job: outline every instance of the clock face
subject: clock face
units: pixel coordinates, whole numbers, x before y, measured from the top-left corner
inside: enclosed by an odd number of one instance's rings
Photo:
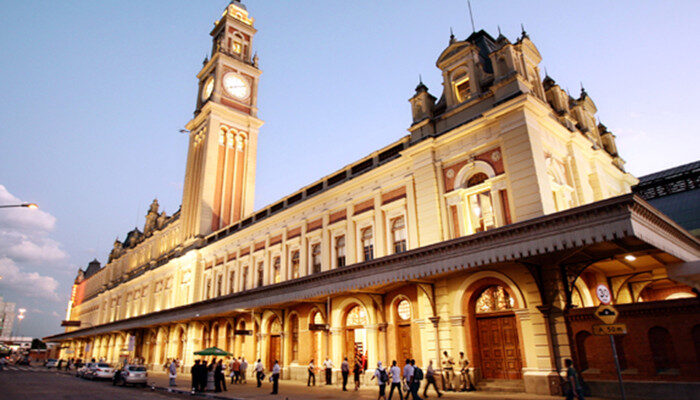
[[[244,99],[248,97],[250,93],[250,87],[247,81],[239,75],[232,72],[224,74],[223,81],[223,86],[226,92],[230,95],[240,100]]]
[[[214,80],[213,78],[209,78],[206,82],[203,89],[202,94],[202,100],[205,101],[210,97],[213,91],[214,85]]]

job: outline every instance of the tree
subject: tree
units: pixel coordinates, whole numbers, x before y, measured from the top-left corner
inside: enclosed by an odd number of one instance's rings
[[[46,344],[39,339],[38,338],[34,338],[32,341],[31,345],[31,349],[45,349],[47,348]]]

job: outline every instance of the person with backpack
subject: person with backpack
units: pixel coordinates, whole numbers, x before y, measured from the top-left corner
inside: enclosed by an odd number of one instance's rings
[[[386,400],[386,393],[385,395],[386,384],[389,380],[388,375],[386,369],[382,366],[382,362],[380,360],[377,365],[377,369],[376,369],[374,374],[371,379],[377,378],[379,389],[378,400]]]
[[[409,385],[409,389],[412,396],[414,400],[423,400],[418,396],[418,391],[420,387],[421,381],[424,377],[423,372],[419,367],[415,365],[415,360],[411,358],[410,364],[413,369],[412,374]]]
[[[391,386],[389,395],[388,400],[391,400],[393,395],[394,390],[396,389],[398,390],[399,398],[401,400],[403,400],[403,396],[401,386],[401,369],[397,365],[397,361],[393,359],[392,363],[392,367],[390,369]]]

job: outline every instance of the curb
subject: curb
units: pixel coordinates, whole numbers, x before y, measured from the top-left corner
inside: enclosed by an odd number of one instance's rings
[[[200,397],[209,399],[224,400],[247,400],[243,398],[231,397],[226,397],[218,395],[207,393],[192,393],[191,391],[169,387],[156,386],[153,384],[150,385],[151,391],[158,391],[170,393],[174,393],[196,397]]]

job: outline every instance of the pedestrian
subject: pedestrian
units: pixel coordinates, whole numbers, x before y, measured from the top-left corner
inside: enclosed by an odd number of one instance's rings
[[[348,378],[350,370],[348,360],[346,356],[341,364],[342,384],[342,389],[343,391],[347,391],[346,385],[347,387]]]
[[[406,397],[408,397],[408,393],[410,393],[410,383],[412,378],[413,372],[413,368],[410,363],[410,359],[406,359],[405,361],[405,365],[403,369],[403,388],[406,393]]]
[[[177,369],[178,365],[177,360],[173,359],[169,367],[169,386],[173,387],[176,386]]]
[[[191,372],[192,388],[193,391],[199,392],[199,376],[200,360],[195,360],[195,362],[190,371]]]
[[[401,386],[401,369],[397,365],[397,361],[393,360],[389,373],[391,381],[391,386],[389,395],[388,399],[391,400],[395,389],[397,389],[400,400],[403,400],[403,396]]]
[[[215,386],[215,392],[227,391],[225,380],[225,377],[223,371],[224,367],[222,358],[217,363],[214,370]]]
[[[362,369],[360,365],[359,359],[356,358],[353,370],[354,377],[355,391],[358,391],[360,387],[360,378],[362,371]]]
[[[444,357],[442,361],[443,378],[445,381],[443,387],[445,391],[455,391],[452,382],[453,376],[454,360],[449,356],[447,351],[443,352]]]
[[[258,359],[255,365],[255,370],[257,382],[257,387],[261,387],[262,383],[262,381],[264,378],[264,368],[262,364],[260,359]]]
[[[215,376],[216,358],[213,358],[207,368],[207,372],[206,389],[208,391],[215,391]]]
[[[332,371],[333,365],[332,361],[328,358],[326,358],[326,360],[323,364],[323,366],[325,370],[325,375],[326,385],[331,385],[332,375]]]
[[[380,360],[377,365],[377,369],[376,369],[374,374],[371,379],[372,380],[376,378],[378,383],[379,391],[378,396],[378,400],[386,400],[386,393],[385,395],[386,384],[388,381],[388,375],[382,364]]]
[[[566,374],[566,385],[565,390],[566,400],[571,400],[575,398],[579,400],[584,400],[583,389],[577,372],[573,366],[573,363],[571,359],[565,359],[565,365],[567,369]]]
[[[247,382],[246,377],[246,375],[248,364],[244,357],[240,359],[239,374],[239,383],[243,384]]]
[[[59,359],[57,366],[57,370],[60,371],[61,367],[62,367],[63,359]]]
[[[206,390],[208,373],[206,361],[205,359],[201,359],[200,362],[198,377],[199,392],[203,392]]]
[[[235,384],[239,382],[240,362],[234,357],[230,364],[231,374],[231,384]]]
[[[308,367],[308,371],[307,386],[311,386],[311,382],[313,381],[313,386],[315,386],[316,382],[315,377],[315,373],[316,367],[314,363],[314,359],[311,359],[309,364]]]
[[[411,358],[410,363],[413,369],[412,373],[412,377],[409,384],[410,391],[413,398],[413,400],[423,400],[418,396],[418,391],[420,388],[420,383],[424,376],[423,372],[420,367],[415,365],[415,360]]]
[[[424,389],[424,398],[428,397],[427,393],[428,387],[432,384],[434,389],[439,397],[443,396],[442,395],[439,390],[436,384],[435,375],[435,371],[433,367],[433,361],[429,360],[428,366],[426,370],[426,379],[427,383]]]
[[[280,372],[280,368],[279,364],[277,360],[276,361],[275,359],[274,364],[272,371],[271,379],[272,379],[273,386],[271,394],[278,394],[278,388]]]
[[[475,389],[471,381],[469,373],[469,360],[465,356],[464,352],[460,352],[459,366],[460,368],[460,391],[471,391]]]

